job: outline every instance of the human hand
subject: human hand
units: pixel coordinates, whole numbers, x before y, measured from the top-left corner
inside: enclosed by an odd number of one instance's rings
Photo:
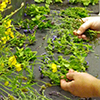
[[[66,91],[68,91],[74,95],[76,96],[83,97],[95,97],[100,96],[100,80],[99,80],[96,78],[87,73],[79,72],[73,71],[75,70],[70,69],[68,73],[67,72],[66,77],[70,80],[72,80],[68,82],[67,83],[65,79],[61,79],[60,84],[62,89]]]
[[[81,39],[81,38],[85,40],[89,39],[86,37],[87,36],[83,34],[86,30],[90,28],[91,29],[96,31],[100,31],[100,17],[85,17],[87,18],[82,18],[83,23],[84,22],[76,32],[76,29],[73,33],[73,34],[78,36],[79,39]]]

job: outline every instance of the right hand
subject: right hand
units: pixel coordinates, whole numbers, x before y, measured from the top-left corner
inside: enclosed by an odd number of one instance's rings
[[[87,73],[83,72],[77,72],[71,69],[70,69],[66,76],[69,80],[72,80],[68,82],[67,83],[65,79],[61,79],[60,83],[61,87],[63,90],[71,92],[73,95],[81,97],[100,97],[100,88],[99,90],[100,84],[100,80]]]
[[[78,36],[79,39],[82,39],[80,38],[87,40],[89,38],[85,37],[87,36],[83,34],[86,30],[90,28],[91,29],[96,31],[100,31],[100,17],[85,17],[87,18],[82,18],[83,22],[84,22],[76,32],[76,29],[73,33],[73,34]]]

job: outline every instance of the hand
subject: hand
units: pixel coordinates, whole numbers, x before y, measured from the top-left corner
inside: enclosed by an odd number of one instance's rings
[[[71,92],[73,95],[81,97],[95,97],[100,96],[100,80],[99,80],[96,78],[87,73],[79,72],[73,71],[75,70],[70,69],[68,73],[67,72],[66,77],[70,80],[72,80],[68,82],[67,83],[65,79],[61,79],[60,83],[61,85],[61,87],[63,90]]]
[[[85,36],[87,35],[82,34],[89,28],[93,30],[100,31],[100,17],[85,17],[87,18],[82,18],[83,22],[84,22],[76,32],[76,30],[73,32],[75,36],[76,35],[79,36],[77,37],[81,39],[82,38],[86,40],[89,39]]]

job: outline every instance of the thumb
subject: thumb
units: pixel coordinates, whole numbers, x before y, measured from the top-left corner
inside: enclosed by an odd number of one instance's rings
[[[77,32],[76,30],[77,35],[80,35],[84,33],[87,29],[91,27],[92,23],[92,22],[93,21],[89,20],[87,21],[81,25],[79,29],[78,30]]]
[[[92,19],[94,17],[84,17],[86,18],[82,18],[82,22],[85,22]]]
[[[66,80],[65,79],[61,79],[60,81],[60,85],[63,90],[68,91],[69,91],[70,83],[71,82],[66,82]]]
[[[68,73],[71,73],[75,71],[73,69],[69,69]]]

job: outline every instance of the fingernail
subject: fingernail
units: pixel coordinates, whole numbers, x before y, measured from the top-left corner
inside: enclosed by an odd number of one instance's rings
[[[69,73],[68,74],[67,72],[66,77],[69,78]]]
[[[73,32],[74,35],[77,35],[77,31],[75,29]]]
[[[68,76],[69,74],[70,73],[65,74]]]
[[[78,29],[77,34],[80,34],[82,32],[79,30]]]
[[[77,32],[77,30],[75,30],[72,32]]]
[[[61,78],[64,78],[64,76],[61,76]]]

